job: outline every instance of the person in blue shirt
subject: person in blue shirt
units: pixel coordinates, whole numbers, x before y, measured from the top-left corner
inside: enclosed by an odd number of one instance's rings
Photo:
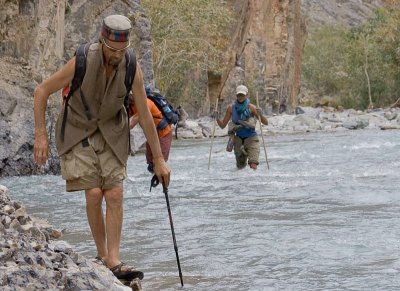
[[[239,85],[236,89],[236,93],[237,99],[232,105],[228,106],[225,116],[222,120],[218,119],[218,112],[214,112],[217,123],[223,130],[230,120],[234,126],[229,130],[229,134],[233,134],[233,142],[232,142],[236,159],[236,165],[238,169],[244,169],[247,163],[251,169],[256,170],[259,163],[260,146],[258,136],[255,129],[256,121],[260,118],[261,122],[266,125],[268,124],[268,120],[262,113],[262,109],[257,107],[253,104],[251,104],[248,95],[248,91],[247,87],[243,85]],[[230,151],[230,146],[228,142],[227,150]]]

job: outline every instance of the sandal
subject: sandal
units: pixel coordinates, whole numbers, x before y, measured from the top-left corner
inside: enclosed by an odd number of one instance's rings
[[[121,262],[121,263],[113,267],[109,268],[112,273],[119,279],[132,280],[136,278],[138,278],[141,280],[142,280],[144,276],[143,272],[140,271],[135,269],[134,267],[128,267],[128,269],[126,270],[122,270],[123,265],[124,266],[128,266],[125,263]]]
[[[101,256],[97,255],[93,261],[93,262],[98,264],[101,265],[107,266],[106,262],[105,261]]]

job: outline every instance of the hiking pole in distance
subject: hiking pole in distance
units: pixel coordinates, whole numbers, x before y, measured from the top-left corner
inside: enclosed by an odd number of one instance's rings
[[[165,195],[167,207],[169,218],[172,235],[174,247],[175,252],[177,261],[178,269],[181,284],[182,288],[184,286],[183,281],[183,279],[181,270],[177,244],[175,236],[174,227],[170,207],[168,195],[168,188],[164,186],[164,183],[162,183],[163,189],[163,191]],[[152,187],[156,187],[159,183],[159,178],[155,175],[154,175],[151,181],[150,192]]]
[[[269,168],[269,163],[268,161],[266,147],[263,134],[262,127],[261,118],[259,115],[258,118],[260,126],[260,132],[262,139],[264,151],[267,165],[268,170]],[[258,96],[258,90],[256,93],[256,102],[257,108],[260,108]]]
[[[211,157],[213,142],[216,128],[216,124],[215,126],[217,116],[216,115],[213,119],[213,127],[211,139],[211,142],[209,156],[208,167],[208,171],[210,168],[211,161]],[[218,110],[218,106],[219,98],[217,98],[216,101],[215,107],[214,111],[216,111]]]

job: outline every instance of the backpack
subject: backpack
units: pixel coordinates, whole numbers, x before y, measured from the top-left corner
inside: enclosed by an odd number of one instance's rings
[[[63,117],[61,129],[61,140],[64,141],[66,121],[67,121],[68,107],[68,102],[72,95],[77,89],[81,90],[81,86],[85,75],[86,69],[86,60],[89,48],[92,43],[87,43],[79,46],[75,53],[76,59],[74,76],[72,82],[68,86],[64,87],[62,91],[64,107],[65,107]],[[124,100],[124,106],[126,111],[128,115],[128,124],[131,113],[130,106],[130,100],[129,96],[132,86],[136,71],[136,57],[132,49],[127,48],[125,52],[126,66],[126,74],[124,83],[127,91]],[[87,104],[86,100],[82,91],[80,91],[81,98],[85,111],[88,120],[91,120],[90,110]],[[129,149],[130,147],[130,138],[129,140]]]
[[[146,92],[147,98],[154,102],[154,103],[160,111],[162,114],[163,118],[160,122],[156,128],[160,130],[166,127],[168,124],[175,125],[178,123],[179,119],[179,112],[173,108],[173,106],[169,103],[165,97],[160,94],[156,92],[150,92],[149,88],[146,88]]]

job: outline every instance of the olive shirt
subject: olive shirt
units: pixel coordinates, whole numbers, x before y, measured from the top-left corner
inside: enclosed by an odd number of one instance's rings
[[[129,125],[127,113],[124,107],[124,98],[126,94],[126,88],[124,83],[126,71],[125,57],[124,57],[108,79],[106,76],[106,67],[103,60],[103,55],[100,43],[95,43],[90,46],[87,57],[86,72],[80,89],[76,90],[70,98],[66,125],[64,142],[61,139],[61,125],[65,107],[63,107],[56,124],[56,143],[57,149],[60,155],[65,154],[81,141],[99,130],[107,143],[118,159],[124,165],[126,165],[129,153]],[[87,117],[81,96],[81,90],[90,111],[91,119]]]

